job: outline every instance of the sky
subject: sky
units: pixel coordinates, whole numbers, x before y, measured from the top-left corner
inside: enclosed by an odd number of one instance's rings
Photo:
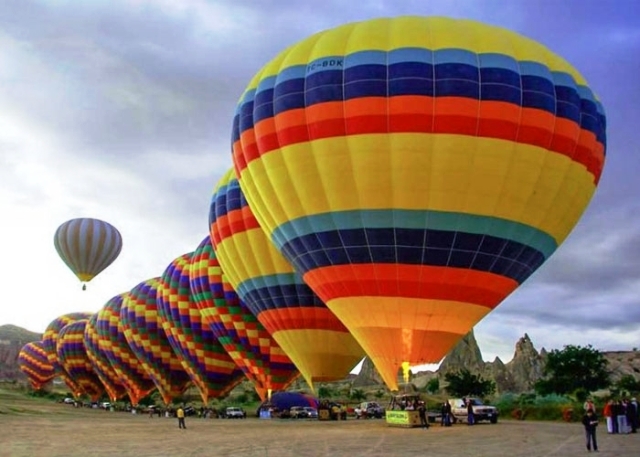
[[[410,14],[474,19],[510,29],[541,42],[576,66],[599,96],[607,112],[607,159],[601,182],[593,200],[567,241],[530,279],[474,328],[484,359],[511,360],[516,340],[527,332],[537,349],[561,349],[565,344],[590,345],[602,350],[622,350],[640,346],[640,84],[640,2],[625,0],[393,1],[193,0],[94,0],[87,2],[56,0],[5,0],[0,3],[0,281],[2,292],[0,324],[13,324],[41,333],[56,316],[73,311],[98,311],[108,299],[162,273],[173,258],[195,249],[206,234],[211,189],[232,165],[230,151],[231,121],[238,98],[255,72],[281,50],[315,32],[356,20]],[[94,217],[111,222],[123,234],[124,246],[119,259],[81,291],[80,283],[61,261],[53,246],[53,233],[62,222],[75,217]]]

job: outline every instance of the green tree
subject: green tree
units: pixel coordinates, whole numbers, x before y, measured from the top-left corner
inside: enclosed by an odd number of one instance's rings
[[[361,389],[353,389],[350,395],[350,399],[354,401],[361,401],[366,399],[366,396],[365,392]]]
[[[426,385],[426,389],[429,393],[433,394],[437,393],[440,389],[440,385],[439,378],[435,377],[431,379],[430,379]]]
[[[615,384],[616,389],[621,392],[623,392],[629,395],[640,393],[640,380],[636,380],[636,379],[633,375],[627,374],[620,378]]]
[[[590,392],[603,388],[609,387],[610,383],[609,373],[607,369],[608,362],[602,353],[589,345],[585,347],[568,345],[561,350],[553,350],[549,352],[544,371],[544,378],[538,381],[535,386],[535,391],[544,396],[553,393],[562,395],[572,393],[580,389]]]
[[[334,394],[333,390],[329,387],[325,386],[320,386],[318,389],[318,397],[322,399],[326,399],[331,398]]]
[[[473,374],[467,369],[463,369],[456,373],[450,372],[445,375],[445,379],[448,384],[446,388],[447,392],[457,397],[470,396],[484,397],[495,392],[495,384],[492,380],[484,379],[479,375]]]
[[[374,397],[379,400],[383,398],[385,394],[385,393],[382,389],[378,389],[374,394]]]

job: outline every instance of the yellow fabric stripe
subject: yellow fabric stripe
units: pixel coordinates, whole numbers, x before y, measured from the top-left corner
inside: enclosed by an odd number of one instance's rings
[[[550,234],[559,245],[573,228],[595,191],[592,175],[581,165],[564,156],[535,146],[488,138],[443,134],[398,133],[387,135],[363,135],[323,139],[289,146],[272,152],[250,163],[240,179],[240,185],[260,223],[271,234],[277,226],[299,217],[343,210],[396,208],[456,212],[502,218],[531,226]],[[278,189],[277,201],[272,197],[274,187]]]
[[[587,85],[584,77],[566,61],[541,44],[509,30],[470,20],[460,20],[442,17],[403,16],[394,18],[383,18],[347,24],[312,35],[282,52],[260,70],[250,83],[247,90],[255,89],[260,79],[276,75],[284,68],[296,65],[304,65],[320,57],[342,55],[365,50],[389,51],[398,48],[415,47],[433,50],[453,48],[466,50],[476,53],[497,53],[512,57],[517,60],[538,62],[544,64],[552,71],[559,71],[571,74],[578,84]]]
[[[311,387],[314,381],[327,381],[343,379],[363,357],[362,349],[349,333],[315,329],[304,329],[300,330],[286,330],[275,332],[272,337],[291,359],[307,382]]]
[[[240,285],[244,280],[281,273],[289,273],[293,271],[292,267],[269,240],[262,229],[258,228],[247,231],[236,233],[217,244],[215,251],[222,269],[233,288],[237,290]]]

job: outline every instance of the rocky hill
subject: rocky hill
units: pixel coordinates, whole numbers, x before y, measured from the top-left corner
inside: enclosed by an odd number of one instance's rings
[[[462,338],[459,342],[443,360],[438,370],[434,372],[420,372],[413,374],[411,382],[418,388],[422,388],[434,377],[444,380],[446,373],[458,371],[463,368],[492,380],[496,383],[497,393],[508,392],[520,393],[533,391],[534,385],[542,376],[548,352],[543,348],[538,352],[527,333],[518,340],[515,346],[513,358],[506,364],[497,356],[492,362],[484,361],[473,331]],[[603,352],[608,361],[613,382],[628,374],[640,379],[640,351]],[[366,358],[361,370],[353,382],[354,387],[362,387],[374,384],[382,384],[380,377],[372,363]]]
[[[28,342],[37,341],[42,339],[42,335],[13,325],[2,325],[0,328],[0,381],[13,381],[19,379],[25,379],[19,369],[17,360],[20,349]]]

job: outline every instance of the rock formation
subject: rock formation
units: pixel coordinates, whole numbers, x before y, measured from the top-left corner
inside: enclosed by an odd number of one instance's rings
[[[472,330],[460,340],[444,359],[439,367],[438,374],[443,377],[446,373],[453,372],[457,372],[464,368],[473,373],[483,373],[485,362],[483,361],[481,352]]]
[[[13,325],[4,325],[0,327],[0,381],[6,381],[27,380],[20,370],[17,361],[19,352],[26,343],[39,340],[43,337],[41,334],[34,333]]]
[[[517,341],[513,359],[506,364],[506,368],[510,375],[512,385],[509,386],[509,391],[518,392],[526,392],[533,391],[535,382],[543,377],[544,361],[533,345],[527,333]]]

